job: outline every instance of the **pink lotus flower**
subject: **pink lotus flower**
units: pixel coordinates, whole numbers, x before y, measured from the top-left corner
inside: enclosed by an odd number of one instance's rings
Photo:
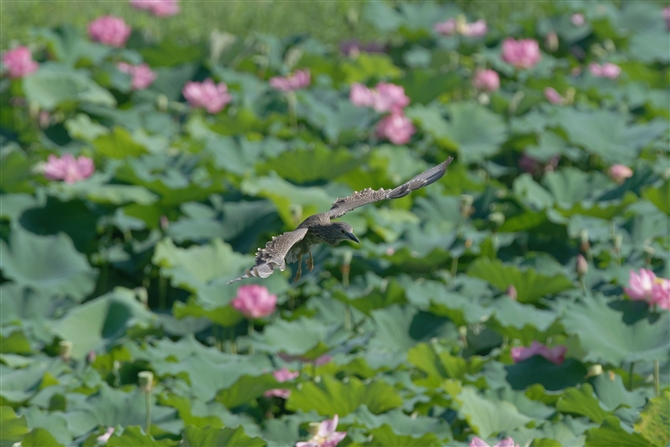
[[[645,269],[640,269],[638,274],[631,270],[629,273],[629,288],[624,288],[624,292],[633,300],[640,300],[651,301],[652,297],[652,289],[657,278],[653,271]]]
[[[24,77],[32,73],[38,69],[39,64],[32,59],[32,55],[30,49],[25,46],[20,46],[5,52],[2,58],[2,62],[10,78],[19,78]]]
[[[373,107],[378,113],[398,111],[408,105],[410,101],[405,94],[404,87],[385,82],[381,82],[376,85],[374,95]]]
[[[159,17],[163,17],[175,15],[179,12],[178,0],[130,0],[130,5],[137,9],[147,10],[154,15]]]
[[[567,346],[557,346],[553,348],[550,348],[534,340],[530,347],[515,347],[511,349],[511,356],[515,363],[520,362],[536,355],[539,355],[556,364],[559,365],[563,363],[565,359],[564,357],[567,350]]]
[[[94,165],[92,159],[85,156],[81,156],[76,159],[69,152],[59,158],[52,154],[48,158],[48,160],[43,169],[44,176],[52,180],[64,180],[66,183],[71,184],[89,177],[94,173]]]
[[[659,278],[658,277],[652,287],[651,295],[651,299],[652,303],[663,309],[670,309],[670,280]]]
[[[267,316],[273,313],[276,309],[277,295],[270,295],[266,287],[258,285],[246,285],[238,288],[237,295],[231,302],[231,306],[248,318],[259,318]]]
[[[320,423],[317,431],[309,441],[305,442],[297,442],[295,447],[334,447],[342,440],[346,437],[346,432],[339,432],[335,431],[338,424],[338,415],[334,415],[333,420],[326,420]]]
[[[304,70],[298,70],[288,77],[279,77],[281,76],[272,77],[269,81],[271,87],[284,92],[293,91],[307,87],[310,83],[310,71],[306,69]]]
[[[124,62],[120,62],[116,65],[119,71],[130,74],[132,79],[131,82],[131,87],[135,90],[139,90],[147,88],[156,79],[156,75],[147,64],[133,65]]]
[[[215,84],[211,77],[201,83],[197,82],[187,82],[182,90],[182,94],[193,107],[198,108],[205,108],[208,112],[213,114],[221,111],[227,104],[231,102],[232,98],[227,91],[227,85],[224,83]]]
[[[670,7],[664,7],[662,11],[662,15],[666,22],[666,27],[669,31],[670,29]]]
[[[519,445],[514,442],[514,440],[510,437],[504,439],[492,446],[491,446],[483,440],[475,436],[470,442],[469,447],[519,447]]]
[[[630,178],[633,174],[632,169],[624,165],[618,164],[610,167],[608,171],[609,177],[617,183],[621,184],[626,180],[624,179]]]
[[[442,22],[436,23],[433,28],[438,33],[444,35],[450,36],[456,34],[457,28],[457,22],[455,18],[450,18]]]
[[[102,16],[89,24],[88,31],[90,38],[95,41],[114,47],[123,47],[131,33],[131,29],[122,18],[111,16]]]
[[[583,14],[579,13],[576,13],[571,16],[571,22],[574,26],[579,27],[583,26],[585,22],[585,19]]]
[[[589,66],[589,70],[592,76],[597,77],[602,77],[612,79],[618,78],[621,72],[621,68],[614,64],[610,63],[606,63],[601,65],[596,63],[591,63]]]
[[[576,272],[577,272],[579,276],[581,276],[585,275],[588,271],[588,263],[586,259],[583,255],[579,254],[577,257],[576,266]]]
[[[563,103],[565,99],[554,89],[550,87],[548,87],[544,89],[544,94],[546,98],[550,103],[555,104],[561,104]]]
[[[284,382],[292,380],[299,376],[299,372],[292,372],[285,368],[281,369],[273,372],[273,375],[278,382]],[[274,396],[286,399],[290,396],[291,390],[285,389],[272,389],[265,392],[263,396],[270,397]]]
[[[486,70],[477,70],[474,75],[473,84],[476,89],[480,91],[487,91],[492,92],[496,90],[500,87],[500,79],[498,73],[493,70],[488,69]]]
[[[480,19],[476,21],[465,25],[464,29],[462,30],[462,34],[467,37],[481,37],[485,36],[488,31],[487,23],[484,19]]]
[[[351,102],[355,105],[359,107],[372,107],[375,99],[375,95],[373,91],[366,86],[362,84],[358,83],[354,83],[351,87],[349,97]]]
[[[532,39],[526,39],[516,40],[512,38],[508,38],[503,41],[502,48],[502,60],[518,68],[528,69],[536,65],[541,60],[541,55],[538,42]]]
[[[401,111],[395,111],[382,119],[378,124],[376,132],[378,137],[387,139],[393,143],[398,145],[407,143],[415,132],[415,128],[410,119],[405,116]]]

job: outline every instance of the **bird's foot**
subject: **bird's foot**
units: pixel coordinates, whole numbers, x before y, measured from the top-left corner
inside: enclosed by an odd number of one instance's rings
[[[293,280],[294,283],[298,281],[301,277],[301,270],[298,270],[294,279]]]
[[[314,266],[314,262],[313,257],[310,250],[308,261],[307,259],[307,266],[310,272],[313,271]]]

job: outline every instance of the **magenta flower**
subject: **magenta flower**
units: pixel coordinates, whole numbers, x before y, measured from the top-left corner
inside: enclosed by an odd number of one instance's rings
[[[381,113],[398,111],[408,105],[410,101],[406,95],[403,87],[389,83],[381,82],[376,85],[374,93],[373,107],[376,111]]]
[[[51,180],[64,180],[66,183],[71,184],[85,179],[89,177],[93,174],[95,168],[92,159],[85,156],[81,156],[76,159],[69,152],[59,158],[52,154],[48,158],[48,160],[43,169],[44,176]]]
[[[532,39],[526,39],[516,40],[512,38],[508,38],[503,41],[502,48],[502,60],[518,68],[528,69],[533,67],[541,60],[541,55],[538,42]]]
[[[553,348],[550,348],[534,340],[530,347],[515,347],[511,349],[511,356],[515,363],[520,362],[536,355],[539,355],[556,364],[559,365],[563,363],[565,359],[564,357],[567,350],[567,346],[557,346]]]
[[[633,300],[638,300],[651,301],[652,297],[652,289],[657,278],[653,271],[645,269],[640,269],[638,274],[631,270],[629,273],[629,288],[624,288],[624,292]]]
[[[88,31],[90,38],[95,41],[114,47],[123,47],[131,33],[131,29],[122,18],[111,16],[102,16],[89,24]]]
[[[359,107],[372,107],[374,103],[375,97],[375,93],[365,85],[359,83],[355,83],[351,86],[349,98],[351,102],[355,105]]]
[[[670,30],[670,7],[664,7],[662,11],[662,15],[665,20],[667,29]]]
[[[5,52],[2,58],[2,62],[10,78],[19,78],[24,77],[32,73],[38,69],[39,64],[32,59],[32,55],[30,49],[25,46],[20,46]]]
[[[124,62],[120,62],[116,64],[119,71],[130,74],[132,79],[131,82],[131,87],[135,90],[139,90],[147,88],[156,79],[156,75],[147,64],[133,65]]]
[[[483,19],[481,19],[476,21],[469,24],[466,24],[462,32],[463,35],[467,37],[481,37],[485,36],[488,31],[487,22]]]
[[[514,440],[510,437],[504,439],[492,446],[491,446],[483,440],[475,436],[470,442],[469,447],[519,447],[519,445],[514,442]]]
[[[554,89],[550,87],[548,87],[544,89],[544,95],[549,102],[553,104],[561,104],[563,103],[565,99]]]
[[[500,87],[500,79],[498,73],[493,70],[488,69],[486,70],[476,70],[473,81],[473,85],[477,90],[481,91],[485,91],[492,92],[496,90]]]
[[[624,179],[630,178],[633,174],[632,169],[624,165],[619,164],[609,167],[608,174],[611,179],[617,183],[621,184],[626,180]]]
[[[652,287],[651,293],[651,297],[652,303],[663,309],[670,309],[670,280],[659,278],[657,278],[654,283]]]
[[[596,63],[591,63],[589,66],[589,70],[592,76],[597,77],[602,77],[612,79],[618,78],[621,72],[621,68],[613,63],[608,62],[601,65]]]
[[[185,97],[192,107],[199,108],[205,108],[208,112],[213,114],[221,111],[227,104],[231,102],[232,98],[227,91],[227,85],[224,83],[215,84],[211,77],[202,82],[187,82],[182,91],[183,96]]]
[[[267,316],[273,313],[276,309],[277,296],[269,294],[267,287],[256,285],[246,285],[238,288],[237,295],[231,302],[232,307],[239,311],[247,318],[259,318]]]
[[[130,0],[131,6],[137,9],[147,10],[154,15],[159,17],[163,17],[175,15],[179,12],[178,0]]]
[[[378,124],[376,132],[379,138],[385,138],[397,145],[407,143],[415,132],[415,128],[410,119],[405,116],[401,111],[395,111],[382,119]]]
[[[278,382],[284,382],[292,380],[299,376],[299,372],[292,372],[285,368],[281,369],[273,372],[273,375]],[[291,390],[285,389],[272,389],[265,392],[263,396],[270,397],[274,396],[286,399],[290,396]]]
[[[269,81],[271,87],[284,92],[293,91],[307,87],[310,83],[310,71],[306,69],[304,70],[298,70],[288,77],[282,77],[278,76],[272,77]]]
[[[579,27],[583,26],[585,22],[585,19],[583,14],[579,13],[576,13],[571,16],[571,22],[574,26]]]
[[[433,28],[438,33],[444,35],[450,36],[456,34],[457,28],[457,22],[455,18],[450,18],[442,22],[436,23]]]
[[[342,440],[346,437],[346,432],[339,432],[335,431],[338,424],[338,415],[334,415],[333,420],[326,420],[320,423],[317,431],[309,441],[305,442],[297,442],[295,447],[334,447]]]

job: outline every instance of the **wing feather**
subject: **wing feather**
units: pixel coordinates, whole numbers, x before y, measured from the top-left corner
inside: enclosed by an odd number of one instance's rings
[[[308,232],[308,228],[299,228],[299,229],[281,234],[272,238],[263,249],[259,249],[256,254],[255,265],[249,269],[242,275],[232,280],[227,282],[227,284],[250,277],[256,277],[265,278],[271,275],[277,266],[281,272],[285,269],[286,263],[285,258],[290,249],[297,243],[303,239]]]
[[[384,189],[374,190],[367,188],[350,196],[338,199],[333,204],[327,213],[330,219],[338,218],[350,211],[364,205],[387,199],[394,199],[403,197],[425,186],[433,183],[442,177],[453,158],[449,157],[446,161],[416,176],[407,182],[393,189]]]

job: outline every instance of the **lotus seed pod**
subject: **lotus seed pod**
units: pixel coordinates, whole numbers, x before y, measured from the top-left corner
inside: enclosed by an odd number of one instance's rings
[[[142,371],[138,373],[138,382],[139,386],[143,391],[148,392],[153,388],[153,382],[154,376],[151,371]]]
[[[72,352],[73,344],[72,342],[65,340],[63,340],[59,342],[60,354],[61,359],[66,362],[70,360]]]

